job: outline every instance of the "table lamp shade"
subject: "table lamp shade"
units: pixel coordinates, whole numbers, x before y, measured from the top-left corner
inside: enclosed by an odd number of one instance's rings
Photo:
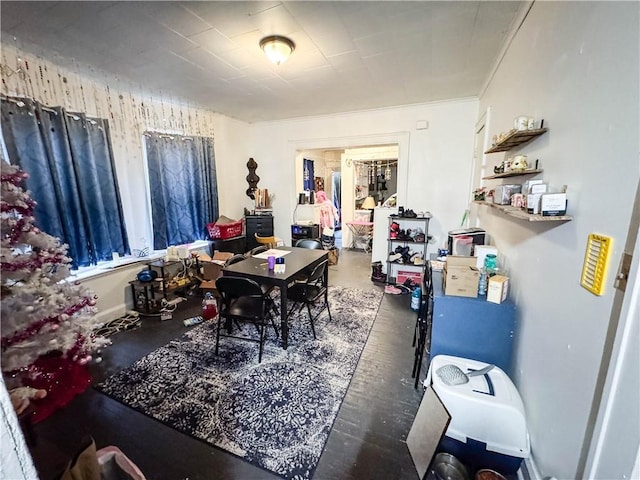
[[[368,196],[364,201],[361,206],[362,209],[374,209],[375,207],[375,201],[372,196]]]

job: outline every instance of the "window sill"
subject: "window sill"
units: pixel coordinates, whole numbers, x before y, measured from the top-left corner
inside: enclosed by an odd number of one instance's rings
[[[110,274],[122,268],[143,265],[166,256],[166,250],[160,250],[151,252],[149,256],[141,257],[136,257],[130,256],[126,257],[122,257],[116,260],[101,263],[96,266],[86,267],[71,272],[72,274],[65,280],[68,282],[73,282],[86,280]],[[190,252],[209,247],[210,242],[205,240],[200,240],[184,246],[188,248]]]

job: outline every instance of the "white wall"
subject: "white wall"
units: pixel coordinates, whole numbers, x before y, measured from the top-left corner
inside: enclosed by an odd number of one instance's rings
[[[453,101],[292,120],[254,124],[253,147],[260,157],[259,163],[264,166],[261,186],[277,193],[274,208],[276,235],[286,239],[290,236],[289,229],[296,200],[296,184],[294,164],[296,150],[324,148],[342,148],[400,143],[398,178],[408,178],[407,183],[399,181],[398,190],[401,205],[416,211],[429,210],[433,215],[431,232],[436,236],[438,245],[445,244],[447,231],[458,226],[467,204],[473,142],[473,127],[477,114],[477,100],[459,100]],[[415,130],[417,120],[428,120],[428,130]]]
[[[613,280],[625,240],[639,172],[639,137],[638,114],[639,97],[638,26],[638,2],[536,2],[514,40],[488,88],[480,100],[480,112],[490,109],[489,136],[511,128],[514,117],[525,114],[545,119],[550,132],[519,149],[531,159],[540,158],[544,178],[555,188],[568,184],[569,212],[575,220],[561,225],[530,224],[506,218],[498,212],[474,206],[481,223],[492,235],[512,278],[513,294],[520,311],[519,328],[515,362],[515,379],[527,410],[534,459],[542,475],[568,479],[577,475],[613,300]],[[580,287],[579,282],[587,236],[591,231],[614,237],[614,247],[604,296],[597,297]],[[500,163],[503,154],[491,154],[488,159],[491,165]]]

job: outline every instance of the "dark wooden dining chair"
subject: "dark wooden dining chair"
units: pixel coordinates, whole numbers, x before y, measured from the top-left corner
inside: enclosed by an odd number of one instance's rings
[[[245,254],[246,257],[249,258],[255,255],[266,252],[269,248],[267,245],[260,245],[256,247],[255,247]]]
[[[268,300],[260,285],[253,280],[242,277],[224,276],[216,279],[216,287],[221,296],[222,302],[220,313],[220,319],[217,326],[215,354],[218,355],[220,336],[259,343],[259,364],[261,361],[263,352],[265,333],[265,328],[270,322],[278,336],[279,332],[270,309]],[[255,325],[259,335],[258,339],[234,335],[230,331],[230,322],[250,323]],[[221,333],[224,323],[227,328],[226,334]]]
[[[293,303],[286,315],[289,320],[293,311],[300,312],[306,306],[311,327],[314,339],[316,338],[315,325],[315,321],[326,308],[329,316],[329,321],[332,321],[328,297],[328,287],[325,273],[328,266],[328,261],[325,261],[316,266],[308,276],[306,282],[296,283],[287,289],[287,299]],[[311,308],[316,306],[319,300],[323,300],[322,308],[313,316]]]
[[[301,239],[297,240],[294,246],[300,248],[315,249],[322,250],[323,248],[322,244],[319,240],[315,239]]]
[[[240,254],[236,254],[226,260],[225,265],[226,266],[228,266],[237,263],[246,259],[245,255]]]
[[[323,248],[322,244],[319,240],[313,239],[300,239],[296,241],[294,246],[298,248],[315,249],[322,250]],[[303,270],[294,277],[294,281],[298,283],[301,282],[306,282],[311,271],[312,270]]]

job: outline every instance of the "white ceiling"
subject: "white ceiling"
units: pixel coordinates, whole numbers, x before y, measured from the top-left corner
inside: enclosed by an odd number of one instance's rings
[[[96,2],[20,2],[2,1],[0,5],[2,42],[15,42],[23,50],[53,51],[66,59],[67,66],[87,65],[158,92],[249,122],[281,119],[477,96],[498,57],[523,2],[494,1],[337,1],[294,1]],[[258,46],[260,38],[273,34],[286,35],[296,43],[296,50],[287,62],[279,66],[270,64]]]

